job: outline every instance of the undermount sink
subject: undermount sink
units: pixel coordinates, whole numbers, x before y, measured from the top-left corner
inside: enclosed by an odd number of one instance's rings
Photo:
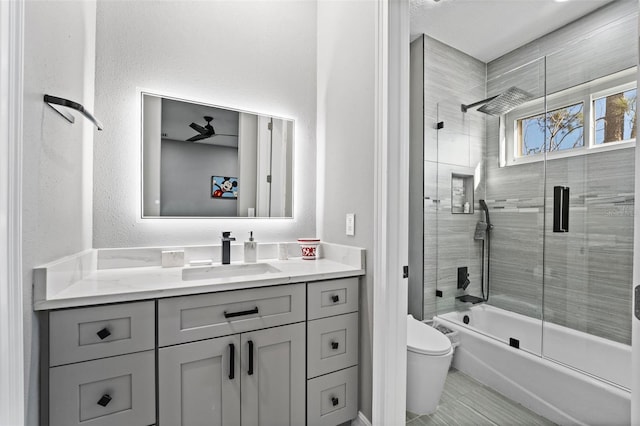
[[[252,276],[280,272],[281,270],[267,263],[256,263],[254,264],[220,265],[216,266],[196,267],[190,267],[182,269],[182,280],[186,281],[206,279],[229,278],[244,276]]]

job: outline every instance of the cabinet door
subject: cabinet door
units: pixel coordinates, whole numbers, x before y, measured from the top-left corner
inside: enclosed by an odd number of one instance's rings
[[[159,426],[193,426],[240,425],[240,339],[239,335],[229,336],[159,349],[158,361],[159,401]]]
[[[241,337],[242,353],[242,426],[296,426],[305,424],[305,322],[251,332],[243,333]]]

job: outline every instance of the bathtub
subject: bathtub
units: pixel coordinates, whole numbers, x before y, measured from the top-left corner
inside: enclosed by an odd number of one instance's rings
[[[452,366],[556,423],[564,425],[630,425],[630,411],[631,347],[550,323],[545,323],[543,331],[542,321],[487,305],[481,304],[468,310],[436,316],[434,322],[458,332],[459,344],[454,357]],[[544,357],[539,356],[544,343]],[[466,315],[469,324],[464,324]]]

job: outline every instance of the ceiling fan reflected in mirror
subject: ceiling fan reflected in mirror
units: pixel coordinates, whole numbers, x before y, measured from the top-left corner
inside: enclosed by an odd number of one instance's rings
[[[203,117],[206,122],[204,126],[199,125],[193,122],[188,126],[190,127],[199,133],[199,134],[192,137],[186,140],[187,141],[194,142],[209,138],[216,136],[236,136],[238,135],[217,134],[211,124],[211,122],[214,118],[210,116],[205,116]]]
[[[213,127],[210,123],[214,118],[209,116],[204,116],[205,121],[207,122],[205,126],[201,126],[197,124],[192,122],[189,126],[193,129],[199,133],[199,134],[192,137],[186,140],[192,142],[204,139],[209,138],[216,135],[215,131]]]

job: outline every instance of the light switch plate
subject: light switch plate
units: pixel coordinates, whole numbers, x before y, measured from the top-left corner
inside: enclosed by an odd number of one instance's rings
[[[355,234],[355,214],[353,213],[347,213],[346,216],[346,235],[349,236],[354,236]]]

